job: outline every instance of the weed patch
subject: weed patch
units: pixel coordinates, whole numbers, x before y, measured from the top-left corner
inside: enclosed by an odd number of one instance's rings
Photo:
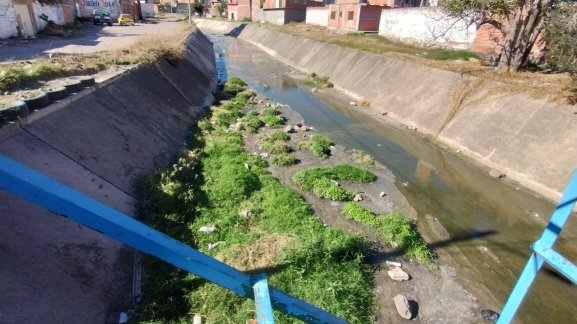
[[[334,83],[330,82],[328,77],[326,77],[320,76],[315,73],[312,73],[311,75],[306,78],[303,82],[303,84],[313,87],[334,88]]]
[[[408,257],[413,257],[422,263],[428,266],[432,266],[433,262],[432,255],[425,242],[416,229],[414,223],[400,213],[395,211],[381,216],[376,215],[368,209],[353,202],[346,202],[342,209],[342,213],[348,218],[359,222],[375,230],[383,240],[397,247],[405,253]]]
[[[280,153],[282,154],[277,154],[272,156],[270,160],[271,163],[275,165],[282,166],[288,166],[293,165],[299,162],[299,161],[294,154],[288,153]]]
[[[255,111],[251,111],[241,118],[241,122],[245,130],[251,133],[257,133],[258,131],[264,124],[259,117],[257,112]]]
[[[367,183],[375,180],[376,176],[368,171],[345,164],[340,164],[333,167],[317,167],[300,170],[293,176],[292,181],[309,191],[313,191],[318,197],[334,200],[343,201],[350,200],[354,197],[354,193],[342,188],[338,185],[337,181],[347,181],[361,183]]]
[[[222,109],[209,120],[200,121],[198,127],[201,131],[192,142],[199,145],[185,150],[174,166],[168,170],[148,177],[140,184],[139,211],[145,222],[209,254],[218,256],[246,270],[265,267],[270,284],[354,323],[369,323],[376,304],[372,292],[372,276],[363,264],[366,243],[362,238],[323,226],[315,216],[310,207],[296,192],[283,185],[266,170],[266,162],[259,157],[247,153],[244,148],[242,134],[221,127],[216,120],[223,111],[221,106],[212,111]],[[189,322],[191,313],[200,313],[210,322],[243,322],[254,317],[255,306],[253,301],[237,296],[229,291],[147,256],[145,262],[145,293],[147,297],[137,311],[136,321],[151,323],[174,323]],[[274,311],[278,323],[293,323],[294,319]],[[210,234],[199,231],[200,226],[214,225],[216,230]],[[285,144],[281,135],[273,134],[268,142]],[[285,238],[285,244],[276,244],[279,238]]]
[[[269,115],[264,115],[260,117],[261,121],[268,127],[273,128],[277,128],[281,127],[284,123],[283,118],[277,115],[273,115],[267,114]]]
[[[300,143],[298,147],[306,148],[310,149],[314,156],[324,159],[330,155],[330,146],[334,144],[329,138],[318,134],[314,134],[316,135],[311,136],[310,140]]]
[[[352,157],[354,161],[360,164],[362,164],[372,166],[376,165],[376,162],[374,158],[369,154],[363,151],[358,150],[353,153]]]

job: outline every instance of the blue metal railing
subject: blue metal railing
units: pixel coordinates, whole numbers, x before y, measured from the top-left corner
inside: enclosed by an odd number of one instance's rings
[[[114,209],[23,165],[0,154],[0,188],[32,203],[43,207],[57,214],[68,218],[136,249],[159,258],[175,266],[211,281],[244,297],[254,299],[256,304],[258,323],[274,323],[272,308],[309,323],[347,323],[343,319],[267,285],[266,274],[248,275],[192,248]]]
[[[550,220],[542,235],[536,242],[531,245],[532,253],[526,265],[509,297],[497,322],[499,324],[510,323],[515,315],[544,262],[546,262],[577,285],[577,267],[555,251],[553,250],[553,246],[570,215],[577,201],[577,170],[573,175],[561,199],[552,215]]]

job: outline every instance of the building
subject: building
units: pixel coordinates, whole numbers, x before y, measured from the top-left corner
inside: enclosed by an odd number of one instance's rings
[[[369,0],[368,2],[365,0],[337,0],[335,4],[331,4],[327,7],[329,8],[328,28],[346,32],[378,32],[379,28],[380,18],[382,9],[395,7],[395,0]]]
[[[56,24],[63,24],[72,23],[76,17],[74,13],[74,4],[72,0],[61,0],[51,5],[40,5],[37,1],[29,0],[0,0],[0,38],[20,37],[25,38],[35,37],[39,31],[43,30],[47,26],[47,21],[52,21]],[[46,17],[42,20],[40,17]]]

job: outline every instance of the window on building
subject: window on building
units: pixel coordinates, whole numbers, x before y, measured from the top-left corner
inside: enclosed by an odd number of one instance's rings
[[[343,12],[341,12],[343,11],[339,12],[339,17],[342,17],[343,16]]]
[[[333,11],[331,13],[330,19],[332,20],[336,19],[336,13],[337,12]]]
[[[354,11],[348,11],[348,18],[346,19],[350,20],[353,20],[354,16]]]

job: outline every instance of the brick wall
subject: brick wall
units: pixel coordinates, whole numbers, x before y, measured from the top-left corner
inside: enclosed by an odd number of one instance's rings
[[[7,38],[17,36],[17,28],[16,16],[15,11],[10,0],[0,0],[0,38]]]

